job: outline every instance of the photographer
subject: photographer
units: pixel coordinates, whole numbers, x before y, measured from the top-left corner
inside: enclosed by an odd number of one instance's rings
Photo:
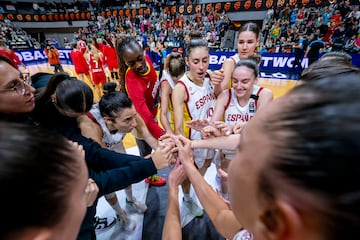
[[[55,45],[47,45],[44,51],[48,58],[49,63],[54,69],[53,68],[54,73],[60,72],[64,72],[64,71],[60,63],[60,59],[58,50],[53,46]]]

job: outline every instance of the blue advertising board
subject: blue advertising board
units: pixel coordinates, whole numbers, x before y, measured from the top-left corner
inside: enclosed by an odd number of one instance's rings
[[[28,65],[32,65],[42,63],[46,63],[47,61],[47,57],[45,53],[42,49],[27,49],[25,50],[16,50],[15,52],[20,59],[21,60],[22,60],[24,64]],[[64,63],[72,64],[70,56],[71,49],[58,49],[61,62]]]

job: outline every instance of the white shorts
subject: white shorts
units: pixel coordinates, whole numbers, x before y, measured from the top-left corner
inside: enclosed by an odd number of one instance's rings
[[[206,159],[212,159],[215,151],[212,149],[195,149],[193,150],[194,154],[194,160],[196,165],[199,169],[203,166]]]
[[[236,151],[237,150],[222,150],[223,153],[226,159],[231,160],[235,157]]]

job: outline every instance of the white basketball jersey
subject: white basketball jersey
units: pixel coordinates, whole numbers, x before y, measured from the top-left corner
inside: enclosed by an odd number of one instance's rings
[[[247,122],[255,115],[257,108],[257,103],[259,96],[259,95],[263,88],[258,86],[259,85],[255,85],[254,84],[252,93],[250,98],[249,99],[247,104],[243,107],[240,106],[237,99],[235,92],[233,88],[229,89],[229,100],[227,105],[225,108],[224,121],[230,125],[234,125],[238,122]]]
[[[232,59],[235,65],[236,65],[237,62],[240,61],[239,55],[237,54],[234,55],[229,58]]]
[[[165,81],[167,81],[169,84],[172,90],[173,88],[174,90],[175,84],[175,83],[172,78],[170,74],[167,70],[163,70],[162,74],[162,78],[161,78],[160,82]]]
[[[100,113],[99,106],[98,104],[94,104],[91,110],[90,109],[90,113],[94,118],[101,127],[102,129],[103,135],[102,140],[105,145],[107,149],[113,150],[117,152],[124,153],[126,152],[124,147],[122,141],[125,135],[125,133],[117,132],[115,134],[111,134],[109,130],[106,125],[105,121],[101,115]]]
[[[191,81],[185,73],[182,78],[178,81],[184,85],[187,94],[186,109],[191,120],[195,119],[210,120],[214,110],[215,100],[216,99],[213,88],[210,81],[209,77],[204,77],[204,81],[202,86],[198,86]],[[201,139],[200,132],[191,130],[190,139]],[[184,119],[185,122],[187,119]]]
[[[177,82],[184,85],[186,91],[187,97],[187,101],[185,102],[184,115],[184,124],[189,121],[193,119],[203,119],[210,120],[214,110],[215,100],[216,99],[213,88],[210,81],[209,77],[205,77],[202,87],[195,84],[184,74],[182,78]],[[198,168],[202,167],[206,159],[211,159],[214,154],[214,150],[204,149],[194,149],[194,160]],[[201,139],[201,133],[192,129],[188,129],[184,125],[184,132],[187,138],[194,140],[197,139]]]

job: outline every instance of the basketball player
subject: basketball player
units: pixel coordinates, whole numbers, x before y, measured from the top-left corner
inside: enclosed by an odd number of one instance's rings
[[[126,37],[117,43],[117,52],[119,67],[120,81],[125,83],[125,86],[120,86],[122,91],[126,89],[128,95],[134,105],[136,110],[144,120],[146,125],[155,139],[157,139],[166,132],[158,125],[156,118],[158,109],[159,95],[159,87],[160,83],[158,79],[157,74],[149,57],[145,53],[142,47],[134,37]],[[145,156],[151,153],[152,149],[142,138],[139,134],[136,134],[136,142],[141,156]],[[154,186],[161,186],[166,184],[166,178],[155,175],[144,180]]]
[[[165,64],[161,80],[161,92],[160,96],[161,98],[160,121],[162,125],[165,129],[167,133],[173,133],[174,125],[173,112],[173,108],[172,104],[171,99],[172,92],[177,82],[184,74],[186,69],[186,65],[184,60],[179,53],[171,53],[165,60]]]
[[[256,23],[248,22],[240,27],[238,34],[237,49],[238,53],[225,60],[223,64],[221,69],[216,71],[211,75],[211,79],[214,85],[216,95],[218,95],[224,90],[230,88],[231,78],[234,68],[235,64],[241,59],[247,59],[251,55],[255,53],[259,42],[259,36],[260,30]]]
[[[178,82],[175,87],[172,94],[172,100],[174,109],[175,129],[175,134],[181,134],[190,139],[201,139],[201,135],[199,131],[194,131],[184,126],[185,123],[193,119],[205,119],[210,120],[213,113],[215,102],[215,94],[207,72],[209,64],[209,49],[206,41],[200,38],[194,38],[196,39],[191,39],[187,49],[185,60],[189,69]],[[194,156],[195,162],[201,174],[204,175],[211,163],[213,152],[206,149],[194,149]],[[182,185],[184,196],[184,204],[189,210],[191,215],[198,217],[203,215],[203,211],[190,196],[190,182],[186,179]]]

